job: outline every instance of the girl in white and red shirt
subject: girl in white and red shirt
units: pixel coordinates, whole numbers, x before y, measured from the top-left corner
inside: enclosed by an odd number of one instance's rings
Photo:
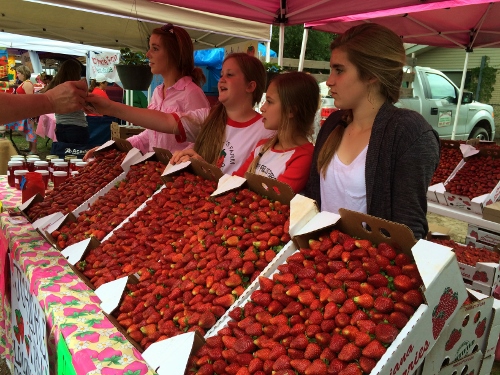
[[[261,109],[264,124],[266,129],[278,131],[274,137],[261,140],[245,162],[234,174],[244,177],[245,171],[276,179],[289,185],[297,193],[303,189],[308,179],[314,147],[309,139],[312,134],[314,118],[319,104],[319,87],[316,81],[311,75],[301,72],[291,72],[276,76],[270,83],[266,95],[266,99]]]

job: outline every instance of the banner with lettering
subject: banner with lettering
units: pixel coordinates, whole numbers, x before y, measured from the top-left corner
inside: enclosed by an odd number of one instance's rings
[[[14,373],[26,375],[49,375],[49,359],[47,347],[46,317],[36,297],[30,293],[30,282],[17,262],[11,258],[11,302],[12,320],[13,354]]]
[[[119,81],[118,74],[117,76],[115,65],[119,62],[120,54],[119,52],[114,53],[112,52],[93,52],[89,52],[89,57],[88,61],[90,69],[89,73],[91,79],[95,78],[97,74],[104,74],[110,81],[115,82]]]

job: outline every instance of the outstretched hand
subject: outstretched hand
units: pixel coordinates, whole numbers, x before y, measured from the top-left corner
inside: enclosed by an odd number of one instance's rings
[[[108,115],[111,106],[113,101],[107,98],[97,95],[89,94],[86,99],[85,108],[85,112],[91,114],[95,114]]]
[[[87,84],[85,80],[81,80],[79,81],[68,81],[58,85],[44,94],[48,99],[53,109],[53,112],[62,114],[77,111],[83,108],[87,94]]]

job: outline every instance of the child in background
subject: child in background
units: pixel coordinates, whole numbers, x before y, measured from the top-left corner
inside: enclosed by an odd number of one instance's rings
[[[308,179],[314,148],[313,144],[309,140],[312,134],[315,114],[319,105],[319,85],[311,75],[301,72],[291,72],[278,75],[270,81],[266,95],[266,100],[261,109],[264,125],[269,130],[277,130],[276,136],[261,140],[246,161],[234,174],[243,177],[246,171],[276,179],[290,185],[294,192],[299,193],[305,186]]]

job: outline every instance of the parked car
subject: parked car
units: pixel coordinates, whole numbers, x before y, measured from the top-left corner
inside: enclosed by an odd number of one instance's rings
[[[405,67],[406,74],[403,83],[401,99],[394,105],[399,107],[411,109],[421,113],[425,119],[429,122],[438,133],[441,138],[447,139],[451,138],[458,103],[459,89],[443,72],[432,68],[415,66],[417,67]],[[492,106],[474,101],[472,92],[464,92],[460,108],[460,113],[455,133],[455,139],[460,140],[472,139],[474,138],[487,141],[495,138],[494,112]],[[321,117],[321,125],[331,112],[335,111],[334,99],[330,97],[326,82],[322,82],[319,87],[322,94]]]

